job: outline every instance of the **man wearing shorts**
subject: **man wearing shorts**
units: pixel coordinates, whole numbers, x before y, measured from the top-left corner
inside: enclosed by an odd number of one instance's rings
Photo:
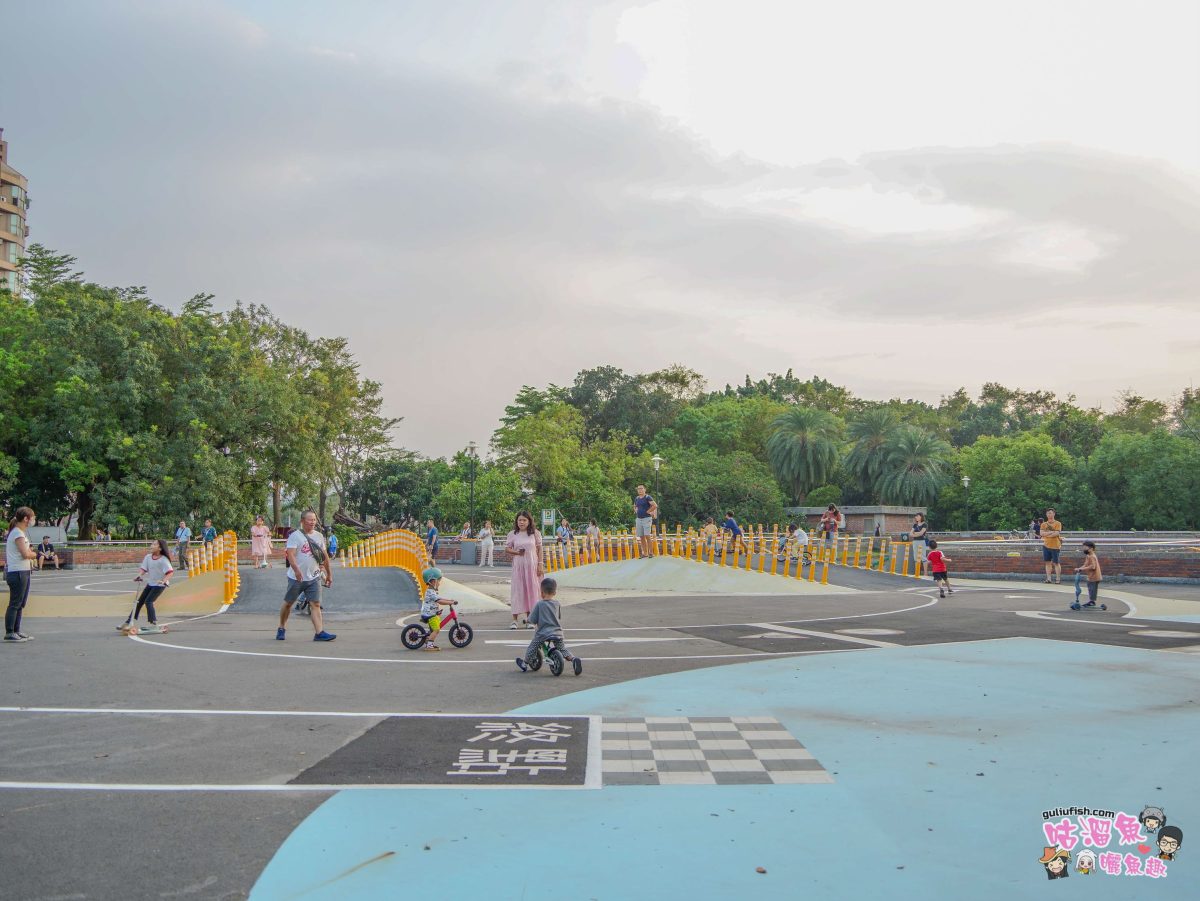
[[[1046,513],[1046,521],[1041,524],[1041,535],[1043,543],[1043,557],[1045,572],[1045,582],[1049,584],[1052,580],[1051,576],[1053,570],[1053,584],[1059,584],[1061,575],[1060,553],[1062,544],[1062,523],[1056,519],[1056,515],[1054,509],[1048,509]]]
[[[288,586],[280,614],[280,620],[276,640],[285,640],[285,628],[294,602],[301,599],[308,600],[315,641],[333,641],[337,636],[324,631],[320,598],[322,582],[326,588],[332,586],[332,572],[323,537],[316,529],[316,514],[310,510],[302,515],[300,528],[289,535],[285,550]]]
[[[653,524],[658,511],[657,505],[653,497],[647,494],[646,485],[637,485],[637,495],[634,499],[635,521],[635,534],[638,541],[641,557],[648,557],[653,556]]]

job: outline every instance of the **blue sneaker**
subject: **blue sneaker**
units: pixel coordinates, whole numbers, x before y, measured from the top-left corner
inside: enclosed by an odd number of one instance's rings
[[[313,641],[322,641],[324,642],[336,640],[336,635],[329,633],[326,631],[322,631],[314,635]]]
[[[524,672],[528,671],[528,665],[526,661],[522,658],[519,657],[515,659],[516,664],[520,671]]]
[[[285,629],[281,627],[282,628],[277,628],[276,640],[281,640],[279,641],[285,640]]]

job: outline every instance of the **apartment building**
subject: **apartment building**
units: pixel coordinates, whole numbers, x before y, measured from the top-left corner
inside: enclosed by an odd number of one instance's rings
[[[16,290],[18,263],[24,251],[29,230],[26,222],[29,199],[27,192],[27,179],[19,172],[8,165],[8,145],[3,136],[4,129],[0,128],[0,289]]]

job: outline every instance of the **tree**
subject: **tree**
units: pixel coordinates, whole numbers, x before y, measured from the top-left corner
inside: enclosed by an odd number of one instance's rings
[[[886,447],[886,454],[879,482],[879,492],[884,503],[902,505],[929,505],[948,480],[948,461],[952,450],[948,444],[930,433],[911,425],[903,425],[892,432]]]
[[[663,524],[669,528],[674,524],[700,525],[710,516],[719,519],[728,510],[732,510],[741,523],[777,523],[783,518],[784,496],[768,465],[745,452],[719,453],[708,449],[674,448],[662,470],[659,502]],[[630,491],[622,496],[623,503],[614,522],[627,522],[630,515]]]
[[[748,398],[722,397],[687,406],[681,410],[670,427],[660,432],[654,441],[656,447],[694,447],[728,454],[736,452],[748,453],[764,463],[768,461],[766,445],[774,420],[787,411],[788,407],[784,404],[766,397],[757,396]]]
[[[798,502],[813,487],[827,483],[837,463],[842,424],[838,418],[825,411],[803,407],[794,407],[774,420],[772,433],[766,443],[771,465],[776,475]]]
[[[853,444],[844,461],[845,467],[863,490],[878,498],[880,481],[883,475],[886,458],[893,440],[893,436],[900,423],[900,418],[896,411],[887,407],[877,407],[865,411],[848,424],[848,434]]]
[[[1108,528],[1119,528],[1191,530],[1200,527],[1200,445],[1162,429],[1147,432],[1111,432],[1105,436],[1090,459],[1087,469],[1090,483],[1104,510]]]
[[[1158,400],[1146,399],[1128,390],[1121,393],[1117,409],[1105,418],[1105,424],[1109,429],[1146,434],[1166,426],[1168,419],[1168,409],[1166,404]]]

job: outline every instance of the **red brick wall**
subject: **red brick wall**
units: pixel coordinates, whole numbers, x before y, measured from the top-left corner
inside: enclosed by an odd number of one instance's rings
[[[1183,546],[1165,545],[1110,545],[1100,544],[1097,551],[1105,581],[1116,581],[1122,578],[1147,579],[1184,579],[1200,581],[1200,552]],[[997,544],[947,541],[941,544],[941,548],[952,561],[949,565],[951,572],[1044,575],[1041,546],[1033,544]],[[1060,557],[1064,579],[1073,578],[1073,568],[1082,562],[1082,555],[1076,547],[1065,547]]]

